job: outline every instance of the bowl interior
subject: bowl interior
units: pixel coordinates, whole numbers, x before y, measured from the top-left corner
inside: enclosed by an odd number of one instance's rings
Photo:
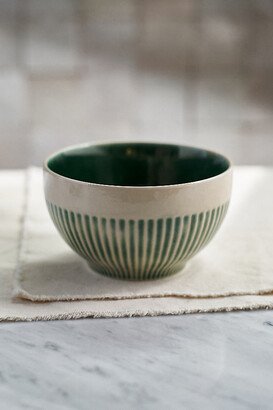
[[[202,149],[184,146],[152,143],[114,143],[108,144],[73,147],[58,153],[50,157],[46,165],[53,172],[72,179],[81,181],[108,185],[131,186],[153,186],[178,184],[192,182],[209,178],[222,173],[228,169],[230,165],[228,160],[221,155]]]

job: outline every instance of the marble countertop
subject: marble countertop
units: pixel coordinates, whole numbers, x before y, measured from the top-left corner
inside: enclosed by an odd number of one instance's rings
[[[234,410],[253,409],[272,409],[273,392],[272,387],[273,365],[272,345],[273,339],[273,311],[257,311],[255,312],[243,312],[121,319],[90,319],[71,321],[37,322],[27,323],[1,323],[0,328],[0,388],[1,408],[6,409],[143,409],[230,409]]]

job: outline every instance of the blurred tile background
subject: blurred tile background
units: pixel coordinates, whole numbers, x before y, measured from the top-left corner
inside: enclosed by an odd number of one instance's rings
[[[152,139],[198,145],[222,151],[231,157],[236,164],[260,164],[273,165],[273,4],[271,0],[41,0],[0,0],[0,168],[19,168],[31,164],[40,165],[44,157],[54,150],[73,143],[113,138],[141,140]]]

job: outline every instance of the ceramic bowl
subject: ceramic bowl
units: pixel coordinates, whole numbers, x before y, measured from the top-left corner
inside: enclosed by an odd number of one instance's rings
[[[88,144],[69,147],[50,156],[44,163],[44,187],[47,206],[51,217],[57,229],[63,238],[72,249],[86,260],[92,269],[109,277],[134,280],[156,279],[168,276],[182,269],[185,263],[210,242],[224,219],[230,199],[232,178],[232,171],[230,161],[222,155],[202,149],[192,147],[157,143],[121,143]]]

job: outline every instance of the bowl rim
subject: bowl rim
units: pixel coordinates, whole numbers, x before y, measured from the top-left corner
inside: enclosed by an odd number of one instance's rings
[[[157,140],[134,140],[110,139],[112,140],[94,141],[77,144],[73,144],[56,151],[47,156],[43,162],[43,170],[55,177],[62,180],[71,182],[85,186],[115,188],[130,190],[134,189],[138,190],[145,189],[143,190],[167,189],[196,185],[200,185],[220,178],[232,172],[233,168],[233,163],[228,157],[216,151],[198,146],[183,144],[161,142]],[[147,185],[143,186],[125,185],[104,184],[84,181],[67,177],[49,169],[48,163],[51,159],[58,155],[74,149],[100,145],[119,144],[139,144],[150,144],[165,145],[177,147],[182,147],[198,149],[205,151],[208,153],[220,156],[226,160],[228,164],[228,168],[224,171],[212,177],[190,182],[174,184],[160,185]]]

